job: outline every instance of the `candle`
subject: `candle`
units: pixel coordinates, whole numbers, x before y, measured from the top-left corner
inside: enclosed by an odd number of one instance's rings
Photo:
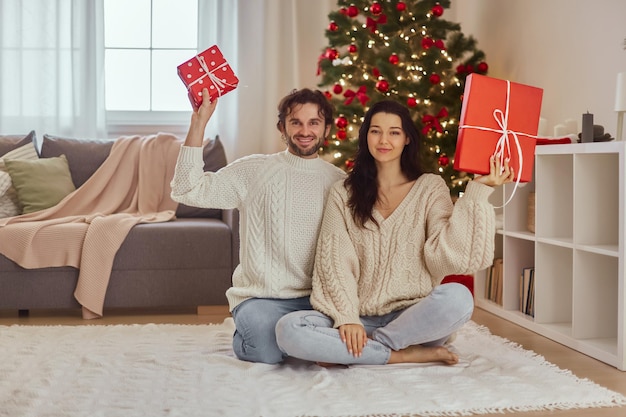
[[[566,125],[562,124],[559,124],[554,126],[554,136],[558,138],[565,137],[563,136],[567,135],[567,129]]]
[[[578,128],[577,121],[573,119],[566,119],[564,123],[567,128],[567,133],[565,134],[572,134],[576,135],[579,133]]]
[[[587,112],[582,115],[582,126],[581,141],[582,143],[593,142],[593,114]]]

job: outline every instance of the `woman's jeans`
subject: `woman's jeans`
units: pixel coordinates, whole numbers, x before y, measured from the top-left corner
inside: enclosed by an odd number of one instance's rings
[[[360,357],[355,357],[348,351],[345,343],[341,340],[338,329],[333,328],[333,320],[318,311],[299,311],[288,314],[279,320],[276,326],[276,335],[278,346],[286,355],[310,361],[340,364],[387,364],[392,350],[397,351],[412,345],[435,346],[443,345],[450,336],[471,318],[474,306],[472,294],[464,285],[456,283],[446,283],[438,286],[426,297],[417,303],[405,309],[392,312],[382,316],[365,316],[359,317],[369,338]]]
[[[233,338],[233,349],[235,354],[239,359],[252,362],[259,362],[273,364],[281,362],[285,356],[276,343],[275,327],[278,320],[286,314],[296,311],[312,309],[308,296],[294,299],[268,299],[254,298],[246,300],[235,307],[231,312],[236,328]]]

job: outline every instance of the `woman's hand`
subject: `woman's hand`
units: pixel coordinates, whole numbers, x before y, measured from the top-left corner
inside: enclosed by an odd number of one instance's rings
[[[349,353],[356,357],[360,357],[362,353],[363,348],[367,342],[367,336],[366,332],[364,328],[361,324],[345,324],[340,326],[339,326],[338,330],[342,341],[345,343]]]
[[[511,182],[514,180],[515,172],[510,167],[508,158],[504,160],[504,166],[501,166],[500,159],[492,155],[490,158],[490,173],[487,175],[476,175],[473,180],[480,183],[491,186],[496,186]]]

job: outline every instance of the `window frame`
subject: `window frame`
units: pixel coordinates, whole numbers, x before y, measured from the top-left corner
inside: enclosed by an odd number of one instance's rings
[[[148,134],[157,131],[166,131],[180,134],[185,133],[189,124],[190,115],[192,108],[191,103],[188,110],[172,110],[168,111],[152,110],[109,110],[104,107],[106,124],[106,130],[110,136],[114,136],[130,134]],[[196,49],[188,47],[173,48],[171,47],[155,48],[152,44],[152,39],[150,46],[146,48],[132,47],[108,47],[103,45],[104,51],[114,49],[134,49],[148,51],[150,54],[150,67],[149,71],[150,83],[152,86],[152,79],[153,51],[168,50],[189,50],[191,56],[198,52],[199,39],[196,39]],[[153,18],[152,13],[154,0],[150,0],[150,7],[151,13],[150,20],[152,26]],[[152,95],[153,91],[151,86],[150,93],[150,104],[152,107]],[[197,30],[199,34],[199,23],[200,19],[196,19]],[[198,13],[200,13],[200,0],[198,0]],[[185,87],[181,80],[181,89]],[[106,13],[103,17],[106,21]],[[107,74],[103,74],[105,80]],[[106,85],[104,91],[106,95]]]

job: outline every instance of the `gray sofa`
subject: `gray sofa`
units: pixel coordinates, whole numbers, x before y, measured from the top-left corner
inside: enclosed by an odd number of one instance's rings
[[[231,285],[231,275],[239,260],[239,219],[237,210],[203,209],[179,205],[176,212],[176,220],[163,223],[139,224],[132,228],[116,255],[105,300],[104,309],[116,308],[147,308],[180,307],[227,304],[225,292]],[[76,308],[80,306],[73,296],[79,271],[71,267],[25,269],[0,254],[0,309],[30,310],[37,309]],[[44,135],[39,144],[34,131],[26,135],[0,136],[0,158],[8,152],[32,141],[36,145],[40,159],[66,155],[72,179],[77,189],[94,173],[110,152],[113,142],[105,140],[84,140]],[[205,171],[215,171],[227,164],[224,149],[218,138],[204,144]]]

